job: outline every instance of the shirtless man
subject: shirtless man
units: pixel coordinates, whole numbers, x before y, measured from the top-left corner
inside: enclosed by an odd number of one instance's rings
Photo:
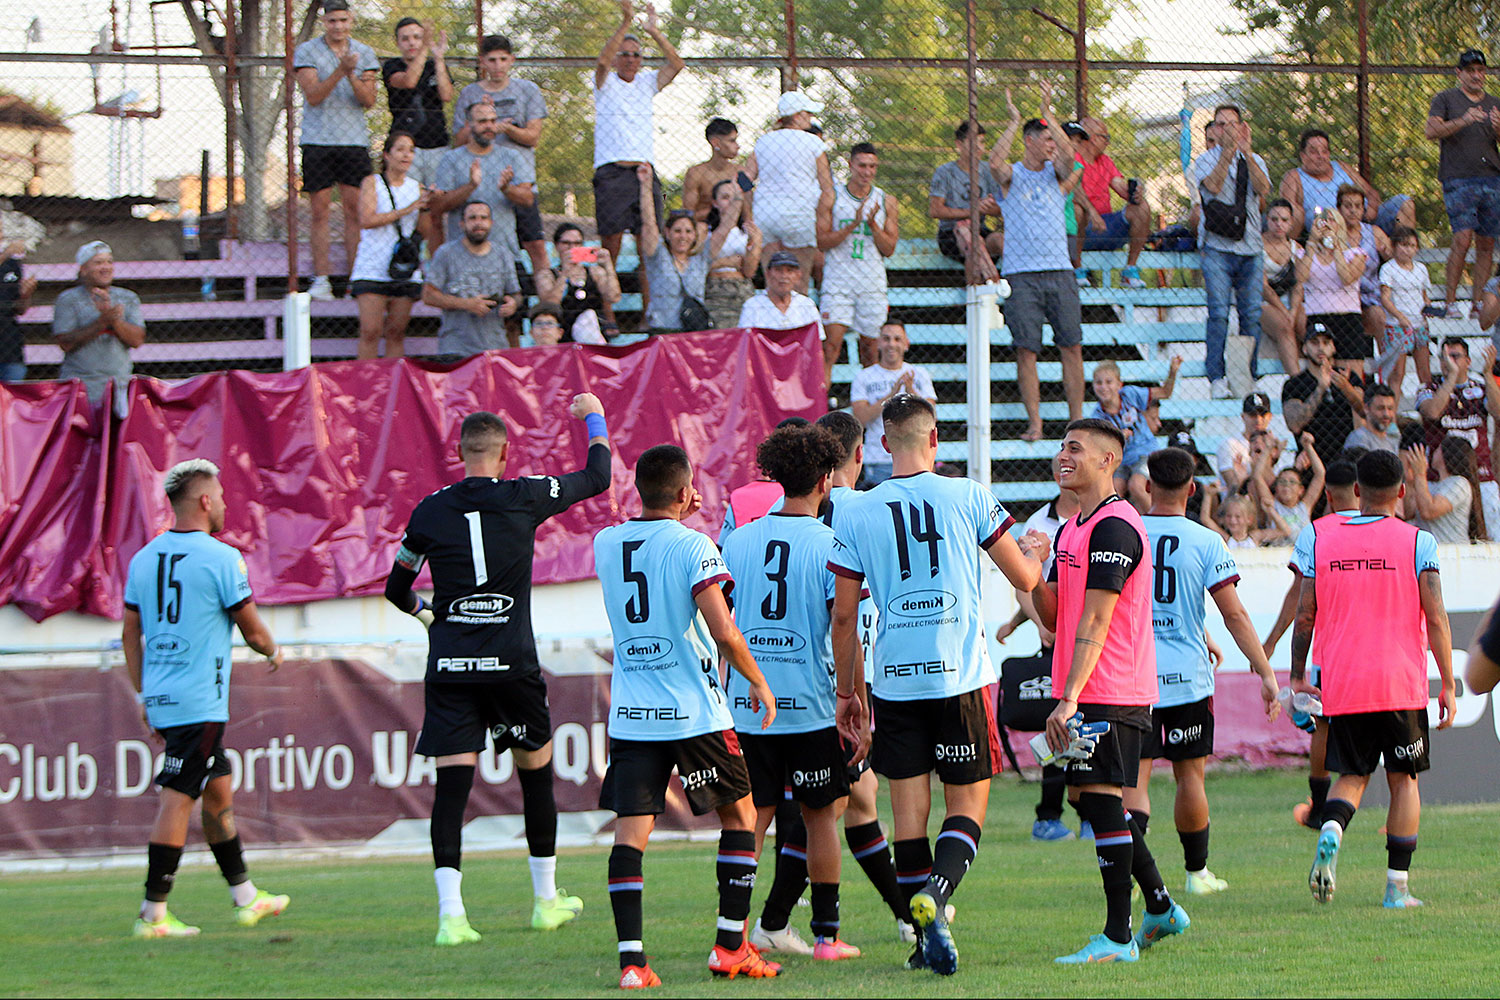
[[[687,168],[683,182],[683,208],[693,212],[696,221],[704,223],[713,204],[713,189],[723,180],[737,181],[742,175],[737,128],[734,123],[724,118],[717,117],[710,120],[705,129],[705,137],[712,150],[710,159]],[[741,185],[744,194],[744,204],[741,216],[741,223],[752,221],[750,192]]]

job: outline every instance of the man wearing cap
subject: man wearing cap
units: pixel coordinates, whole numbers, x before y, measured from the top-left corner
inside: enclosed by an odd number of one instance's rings
[[[806,285],[805,269],[794,252],[787,250],[779,250],[769,256],[766,266],[766,288],[746,301],[741,311],[737,327],[775,330],[797,329],[810,325],[817,326],[820,343],[823,335],[819,309],[808,296],[796,290]]]
[[[1284,418],[1290,431],[1299,437],[1305,431],[1313,435],[1313,448],[1325,464],[1334,460],[1357,423],[1356,416],[1363,418],[1364,410],[1363,381],[1357,371],[1350,370],[1348,363],[1335,361],[1333,335],[1321,324],[1312,324],[1303,345],[1305,360],[1304,370],[1288,379],[1283,386],[1281,399]]]
[[[302,186],[310,200],[311,218],[309,239],[315,276],[308,293],[313,299],[330,300],[333,296],[328,277],[332,271],[329,255],[332,188],[338,185],[344,218],[343,233],[347,266],[352,266],[360,240],[359,187],[372,170],[365,112],[376,104],[380,61],[371,47],[350,37],[355,22],[347,0],[323,0],[323,35],[303,42],[295,48],[293,63],[296,82],[304,97],[301,122]]]
[[[1253,469],[1252,441],[1261,434],[1269,434],[1272,421],[1271,403],[1268,396],[1261,392],[1253,392],[1244,398],[1242,409],[1243,433],[1238,436],[1225,437],[1215,455],[1215,467],[1225,495],[1238,492],[1248,479]],[[1274,464],[1277,471],[1291,464],[1291,456],[1281,455]],[[1279,448],[1280,443],[1272,435],[1273,447]]]
[[[1137,263],[1150,232],[1151,213],[1142,182],[1125,177],[1105,150],[1110,140],[1108,126],[1098,119],[1086,116],[1078,123],[1085,136],[1075,142],[1077,160],[1083,167],[1081,186],[1085,198],[1096,214],[1082,234],[1083,250],[1117,250],[1128,243],[1127,265],[1121,272],[1122,283],[1127,287],[1145,288]],[[1111,211],[1111,194],[1121,197],[1125,203],[1119,211]]]
[[[53,332],[64,355],[58,377],[83,380],[91,403],[96,405],[103,399],[106,383],[115,379],[116,413],[122,415],[132,365],[129,350],[145,343],[146,335],[139,297],[130,291],[112,286],[114,262],[110,246],[100,240],[84,244],[74,256],[79,268],[79,285],[61,292],[54,303]]]
[[[1441,92],[1432,99],[1424,135],[1440,145],[1439,178],[1453,235],[1445,276],[1447,310],[1450,318],[1463,315],[1455,301],[1470,243],[1474,244],[1473,299],[1477,302],[1492,270],[1494,239],[1500,232],[1500,152],[1496,143],[1496,132],[1500,130],[1500,100],[1484,91],[1487,61],[1481,50],[1468,49],[1457,60],[1458,86]]]
[[[669,85],[686,65],[660,28],[654,5],[647,3],[645,31],[665,56],[667,65],[660,70],[643,68],[642,42],[631,30],[634,13],[633,0],[621,0],[622,21],[600,52],[594,72],[595,138],[593,187],[597,228],[602,246],[609,251],[610,259],[618,262],[624,232],[629,231],[639,239],[641,227],[639,166],[652,165],[652,189],[656,220],[667,218],[660,185],[655,168],[653,110],[652,104],[655,94]],[[649,287],[644,266],[638,269],[643,299],[649,299]]]
[[[764,249],[770,254],[784,250],[793,252],[801,266],[798,291],[806,294],[816,249],[817,210],[820,199],[833,198],[833,183],[825,144],[821,137],[807,130],[813,115],[824,107],[799,90],[781,94],[777,106],[778,128],[758,138],[744,173],[756,182],[755,203],[756,220],[764,235]],[[768,283],[770,267],[767,263]]]

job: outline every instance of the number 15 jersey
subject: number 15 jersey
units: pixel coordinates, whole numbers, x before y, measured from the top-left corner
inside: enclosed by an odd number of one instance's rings
[[[897,701],[951,697],[995,683],[998,678],[988,655],[981,608],[980,557],[1014,521],[988,490],[976,482],[928,473],[889,479],[864,495],[837,518],[835,544],[828,566],[834,573],[855,580],[865,580],[879,613],[872,675],[868,678],[877,697]]]
[[[718,681],[718,652],[694,599],[701,590],[732,579],[717,548],[707,536],[670,519],[633,520],[601,530],[594,540],[595,563],[613,636],[613,663],[608,733],[612,738],[651,741],[677,740],[733,728],[733,721]]]

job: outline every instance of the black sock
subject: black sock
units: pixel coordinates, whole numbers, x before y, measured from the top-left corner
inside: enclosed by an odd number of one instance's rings
[[[1201,830],[1189,832],[1178,831],[1180,840],[1183,847],[1186,871],[1197,872],[1206,868],[1209,850],[1209,826],[1205,825]]]
[[[236,834],[233,838],[217,843],[210,843],[210,848],[223,875],[230,886],[240,885],[249,880],[246,864],[244,862],[240,837]]]
[[[148,873],[145,885],[145,898],[152,902],[165,902],[174,882],[183,849],[182,847],[148,842]]]
[[[543,767],[529,770],[516,768],[523,797],[523,809],[529,856],[541,858],[555,856],[556,850],[557,811],[554,793],[552,767],[548,765]]]
[[[1170,910],[1172,901],[1153,857],[1146,843],[1144,834],[1135,820],[1133,813],[1126,811],[1126,820],[1133,836],[1132,875],[1144,894],[1146,911],[1154,915],[1164,914]]]
[[[928,840],[923,837],[896,841],[893,846],[895,866],[898,884],[906,910],[905,919],[910,920],[910,901],[917,891],[925,886],[932,872],[933,858]]]
[[[761,922],[762,929],[778,932],[786,927],[793,909],[808,884],[808,873],[806,857],[806,831],[800,817],[785,833],[782,845],[775,859],[773,881],[763,907]]]
[[[937,901],[940,910],[954,892],[975,858],[981,833],[980,826],[967,816],[953,816],[945,820],[934,846],[933,870],[926,887]]]
[[[1045,765],[1042,770],[1040,799],[1036,807],[1036,819],[1040,821],[1061,820],[1065,790],[1065,771],[1054,765]]]
[[[1311,807],[1309,813],[1309,823],[1314,826],[1318,826],[1331,786],[1331,778],[1325,775],[1321,777],[1309,777],[1308,781],[1311,798]]]
[[[1106,899],[1106,919],[1104,934],[1114,943],[1125,944],[1131,939],[1131,874],[1134,845],[1134,839],[1126,820],[1122,800],[1116,796],[1086,791],[1080,795],[1075,805],[1081,817],[1093,826],[1096,856]]]
[[[461,863],[461,835],[465,810],[472,785],[475,768],[471,765],[450,765],[436,769],[435,791],[431,820],[431,840],[435,868],[451,868],[459,871]]]
[[[832,940],[837,939],[839,931],[839,883],[812,883],[811,888],[812,917],[811,930],[816,937]]]
[[[1409,871],[1412,857],[1417,845],[1417,837],[1414,835],[1408,838],[1398,837],[1387,834],[1388,868],[1395,871],[1405,872]]]
[[[897,919],[909,920],[909,913],[897,882],[896,870],[892,861],[891,850],[877,820],[855,827],[845,827],[846,839],[851,852],[865,874]]]
[[[1337,822],[1342,830],[1347,830],[1356,811],[1356,806],[1344,799],[1330,799],[1326,801],[1319,823],[1319,826],[1331,820]]]
[[[717,873],[719,893],[719,910],[716,941],[720,946],[736,952],[745,941],[745,927],[756,877],[755,836],[752,830],[723,830],[720,838],[717,859]]]
[[[642,942],[643,910],[643,852],[635,848],[622,845],[614,845],[608,860],[608,872],[610,899],[617,933],[620,968],[647,965]]]
[[[1148,830],[1150,816],[1147,812],[1136,810],[1128,810],[1128,815],[1134,819],[1142,835],[1146,834]]]

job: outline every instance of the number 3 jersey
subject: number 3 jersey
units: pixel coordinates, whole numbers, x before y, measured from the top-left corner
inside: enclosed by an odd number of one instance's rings
[[[611,738],[650,741],[676,740],[734,728],[724,693],[718,685],[718,651],[694,599],[702,589],[732,580],[717,548],[707,536],[670,519],[633,520],[601,530],[594,540],[595,563],[612,632],[614,651],[608,731]]]
[[[835,712],[834,674],[830,628],[830,604],[834,597],[835,577],[827,568],[834,537],[834,530],[815,517],[772,513],[734,532],[724,546],[723,558],[734,581],[732,594],[735,620],[777,700],[777,716],[769,730],[761,730],[761,717],[751,709],[748,682],[732,671],[726,681],[735,728],[746,733],[789,734],[809,732],[833,727]]]
[[[141,549],[130,561],[124,600],[125,607],[140,614],[143,644],[142,685],[148,721],[156,728],[211,722],[227,722],[233,613],[253,598],[242,553],[202,531],[173,531],[164,532]]]
[[[867,679],[878,697],[895,701],[952,697],[995,683],[998,678],[988,655],[980,599],[980,557],[1014,521],[986,488],[971,480],[924,474],[887,479],[836,517],[836,537],[828,568],[845,578],[864,580],[879,612],[872,673]]]
[[[609,485],[610,451],[603,443],[590,446],[586,468],[561,476],[535,476],[513,479],[469,477],[425,497],[413,512],[396,558],[397,564],[415,573],[426,563],[430,566],[434,592],[426,681],[486,682],[532,674],[539,670],[530,606],[535,531],[543,522],[578,502],[603,492]]]

